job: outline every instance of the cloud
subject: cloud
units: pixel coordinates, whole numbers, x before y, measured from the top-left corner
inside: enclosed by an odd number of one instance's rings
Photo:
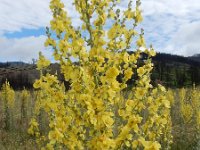
[[[4,37],[2,38],[0,38],[0,52],[1,50],[0,56],[0,60],[5,62],[6,61],[20,61],[29,62],[33,59],[31,58],[38,58],[38,55],[39,51],[42,51],[45,56],[50,59],[51,57],[51,51],[45,48],[44,46],[44,42],[46,38],[45,36],[34,37],[32,36],[30,37],[23,38],[17,39],[8,39]]]
[[[0,0],[1,9],[0,10],[0,33],[3,32],[12,32],[21,31],[21,29],[36,29],[42,27],[48,26],[51,18],[51,13],[49,7],[50,0],[19,0],[15,1],[9,0]],[[76,25],[78,23],[76,19],[78,15],[75,10],[75,8],[71,5],[72,1],[73,0],[63,0],[63,1],[66,5],[66,9],[71,11],[68,11],[69,16],[70,16],[75,19],[74,21]]]
[[[169,53],[173,53],[181,55],[192,55],[200,52],[198,49],[200,48],[200,42],[195,40],[194,41],[188,40],[193,38],[198,39],[199,33],[198,35],[197,29],[200,19],[200,5],[199,0],[175,0],[177,1],[171,0],[142,0],[142,6],[144,17],[144,21],[141,26],[145,29],[145,36],[148,44],[152,43],[157,51]],[[179,37],[185,37],[184,39]],[[179,41],[176,40],[178,37]],[[187,31],[183,31],[187,29]]]
[[[199,52],[200,45],[199,38],[199,32],[198,34],[200,23],[199,25],[200,17],[200,5],[199,0],[141,0],[142,4],[141,8],[142,8],[144,16],[144,21],[140,27],[144,28],[145,32],[145,37],[148,45],[153,44],[156,50],[161,52],[174,53],[182,55],[192,55]],[[36,37],[29,36],[21,38],[6,38],[5,34],[10,33],[20,32],[25,31],[22,29],[37,29],[46,27],[44,26],[49,26],[49,22],[51,19],[51,13],[49,8],[49,4],[50,0],[19,0],[15,1],[7,0],[0,0],[0,7],[1,5],[0,14],[0,61],[5,60],[16,60],[21,59],[29,61],[33,57],[37,58],[37,52],[44,49],[43,44],[45,37],[40,35]],[[66,6],[68,14],[72,19],[73,25],[77,26],[80,25],[79,15],[72,4],[73,0],[62,0]],[[118,8],[126,9],[128,0],[122,0],[121,4]]]
[[[200,53],[200,21],[196,22],[189,23],[181,26],[177,32],[176,31],[169,42],[169,45],[164,49],[166,49],[171,53],[180,54],[187,56],[195,54]]]
[[[200,9],[200,5],[199,0],[164,0],[142,0],[142,6],[144,10],[145,15],[163,14],[172,14],[173,16],[177,16],[182,17],[187,16],[192,12],[199,11]],[[193,14],[193,17],[200,16],[197,14]]]
[[[47,25],[48,24],[48,20],[50,20],[50,13],[47,3],[48,5],[48,1],[46,0],[39,1],[29,0],[22,0],[14,1],[0,0],[1,5],[0,14],[0,30],[6,32],[12,32],[19,31],[23,28],[28,28],[28,29],[32,28],[36,28]]]

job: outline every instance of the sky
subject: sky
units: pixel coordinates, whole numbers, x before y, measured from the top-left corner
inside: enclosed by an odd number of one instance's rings
[[[161,52],[189,56],[200,53],[200,0],[141,0],[142,3],[141,8],[143,12],[144,20],[141,26],[144,30],[146,40],[148,45],[152,44],[156,51]],[[52,53],[50,49],[44,47],[44,42],[46,38],[45,31],[45,27],[48,26],[51,19],[51,13],[49,7],[50,0],[0,0],[0,62],[13,61],[20,61],[31,62],[32,58],[38,59],[38,52],[42,51],[47,58],[51,58]],[[80,24],[77,14],[74,7],[71,4],[73,0],[61,0],[65,3],[65,8],[68,12],[68,14],[72,19],[73,25],[76,26]],[[128,0],[121,0],[120,8],[126,8]]]

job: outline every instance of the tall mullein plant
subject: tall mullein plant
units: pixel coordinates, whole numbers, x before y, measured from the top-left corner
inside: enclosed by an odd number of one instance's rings
[[[36,130],[39,143],[41,147],[51,149],[108,149],[161,149],[159,148],[168,149],[172,138],[171,133],[170,102],[167,100],[165,88],[160,85],[154,89],[150,83],[150,77],[153,66],[150,58],[156,54],[152,47],[146,49],[143,30],[139,33],[137,31],[137,26],[142,20],[139,0],[137,0],[135,6],[131,0],[124,12],[119,9],[120,0],[74,0],[74,5],[80,16],[81,26],[77,28],[73,26],[70,18],[64,8],[64,4],[59,0],[51,0],[50,7],[54,18],[50,21],[50,28],[47,28],[47,38],[45,45],[50,47],[54,50],[53,54],[54,58],[60,65],[62,73],[66,81],[70,82],[70,89],[65,91],[63,87],[59,82],[56,75],[47,74],[41,73],[41,78],[34,83],[34,88],[40,91],[40,95],[36,103],[36,108],[35,115],[39,114],[39,111],[43,110],[48,114],[50,130],[45,134],[40,134],[37,122],[37,116],[33,120],[29,132],[34,135]],[[40,58],[38,62],[38,69],[42,72],[49,66],[50,62],[40,52]],[[127,81],[134,78],[135,83],[127,97],[124,97],[120,94],[127,89]],[[111,24],[109,29],[105,24]],[[121,81],[116,79],[121,75]],[[134,45],[133,39],[136,39],[136,44]],[[128,53],[131,49],[134,53]]]
[[[194,143],[192,146],[198,149],[200,144],[199,142],[200,138],[200,96],[199,89],[195,87],[195,85],[192,87],[194,88],[188,89],[183,88],[178,91],[178,93],[180,104],[180,114],[182,121],[183,119],[181,126],[182,124],[182,130],[184,130],[184,132],[180,132],[185,135],[185,131],[190,131],[189,133],[186,132],[185,140],[190,139]],[[192,134],[193,138],[191,138],[191,131],[193,131],[194,133]],[[184,142],[183,138],[180,140],[183,140]]]
[[[4,106],[4,121],[5,125],[4,126],[5,130],[10,130],[11,124],[11,110],[14,106],[15,98],[15,93],[14,91],[7,80],[6,81],[2,86],[1,91],[0,95],[1,93],[1,99],[3,100]]]
[[[28,104],[30,100],[30,92],[24,88],[21,92],[20,94],[21,104],[21,122],[22,124],[26,124],[27,122],[28,116],[27,112],[28,108]]]

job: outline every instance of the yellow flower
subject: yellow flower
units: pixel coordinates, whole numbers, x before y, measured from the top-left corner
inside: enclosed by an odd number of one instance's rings
[[[106,20],[106,15],[105,14],[100,16],[99,17],[94,23],[95,26],[104,25]]]
[[[111,127],[113,125],[114,121],[110,116],[104,116],[106,115],[102,116],[102,120],[107,127]]]
[[[156,54],[155,50],[151,49],[148,51],[150,56],[155,56]]]
[[[134,12],[130,10],[128,10],[124,12],[125,17],[129,19],[133,19],[134,17]]]
[[[161,149],[161,145],[157,142],[153,142],[149,147],[145,148],[145,150],[160,150]]]
[[[144,67],[141,67],[137,69],[138,76],[140,77],[144,75],[146,71],[145,71]]]
[[[132,146],[131,145],[129,141],[125,141],[125,145],[128,147]]]
[[[127,80],[131,78],[133,74],[133,72],[131,68],[126,69],[128,70],[125,70],[124,76],[125,74],[125,79]]]
[[[36,80],[33,85],[34,88],[37,89],[41,87],[42,81],[40,80]]]
[[[139,38],[137,41],[137,46],[140,47],[146,47],[145,41],[143,36],[141,34]]]
[[[143,19],[141,14],[141,10],[137,9],[139,8],[137,6],[135,13],[135,19],[136,23],[138,23],[142,22]]]
[[[56,43],[53,39],[49,38],[45,41],[45,45],[44,43],[45,47],[50,46],[51,46],[55,47],[56,45]]]
[[[110,12],[109,10],[109,16],[113,19],[114,19],[116,15],[112,9]]]
[[[40,70],[45,68],[49,66],[51,62],[44,57],[40,51],[39,56],[39,60],[37,62],[37,69]]]
[[[145,96],[146,90],[143,88],[137,88],[135,92],[135,95],[137,99],[141,99]]]
[[[135,149],[137,148],[139,144],[137,140],[134,140],[132,143],[132,148]]]
[[[113,26],[107,33],[109,39],[112,39],[116,37],[118,32],[120,32],[120,25],[118,24],[114,24]]]
[[[38,133],[38,127],[39,125],[37,121],[35,121],[37,120],[33,118],[32,120],[31,118],[30,125],[30,129],[29,127],[28,132],[30,135],[34,135]]]
[[[56,127],[55,130],[52,130],[50,131],[48,136],[49,140],[53,140],[60,141],[64,136]]]
[[[163,103],[166,108],[170,108],[170,101],[168,100],[163,100]]]
[[[114,79],[119,75],[119,71],[116,67],[112,67],[108,69],[106,73],[106,77],[109,79]]]

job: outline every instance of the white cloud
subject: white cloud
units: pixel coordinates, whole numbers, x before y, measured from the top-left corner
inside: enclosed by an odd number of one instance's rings
[[[20,0],[16,1],[8,0],[0,0],[0,4],[2,8],[0,10],[0,30],[4,31],[5,32],[9,32],[19,31],[23,28],[36,28],[47,25],[48,24],[48,20],[50,20],[50,13],[47,3],[48,5],[48,1],[46,0],[37,1],[31,0]]]
[[[177,16],[181,17],[186,16],[191,12],[199,11],[200,9],[200,5],[199,0],[142,0],[142,6],[144,10],[145,15],[163,14],[172,14],[173,16]],[[197,14],[193,14],[193,16],[200,16]]]
[[[178,54],[181,53],[181,54],[186,56],[195,54],[200,53],[200,21],[196,22],[189,23],[181,26],[180,26],[179,30],[173,35],[171,41],[170,39],[169,44],[165,49],[167,49],[169,52]]]
[[[51,13],[49,8],[49,4],[50,0],[19,0],[15,1],[11,0],[0,0],[0,32],[12,32],[19,31],[24,28],[31,29],[48,26],[51,18]],[[72,1],[73,0],[63,0],[63,1],[66,5],[66,9],[69,10],[68,13],[72,18],[77,18],[78,14],[75,12],[75,8],[71,5]],[[78,24],[76,19],[74,23]]]
[[[0,60],[3,61],[20,61],[29,62],[33,59],[31,58],[38,58],[38,55],[39,51],[43,51],[42,52],[46,57],[50,59],[51,57],[51,51],[47,49],[45,49],[44,44],[44,42],[46,38],[45,36],[40,36],[38,37],[29,37],[18,39],[8,39],[4,37],[2,38],[0,38],[0,52],[1,50],[0,56]]]
[[[143,0],[142,7],[144,11],[144,17],[145,15],[144,21],[142,25],[145,30],[145,38],[153,44],[157,51],[169,53],[173,53],[181,55],[192,55],[196,53],[200,53],[200,41],[196,40],[191,41],[192,38],[199,39],[199,33],[197,32],[197,28],[193,28],[195,24],[199,24],[200,16],[199,17],[200,11],[200,5],[199,0],[175,0],[177,1],[171,0]],[[179,42],[175,41],[177,40],[176,34],[179,38]],[[187,28],[186,33],[183,28]],[[184,39],[179,37],[186,37]]]

